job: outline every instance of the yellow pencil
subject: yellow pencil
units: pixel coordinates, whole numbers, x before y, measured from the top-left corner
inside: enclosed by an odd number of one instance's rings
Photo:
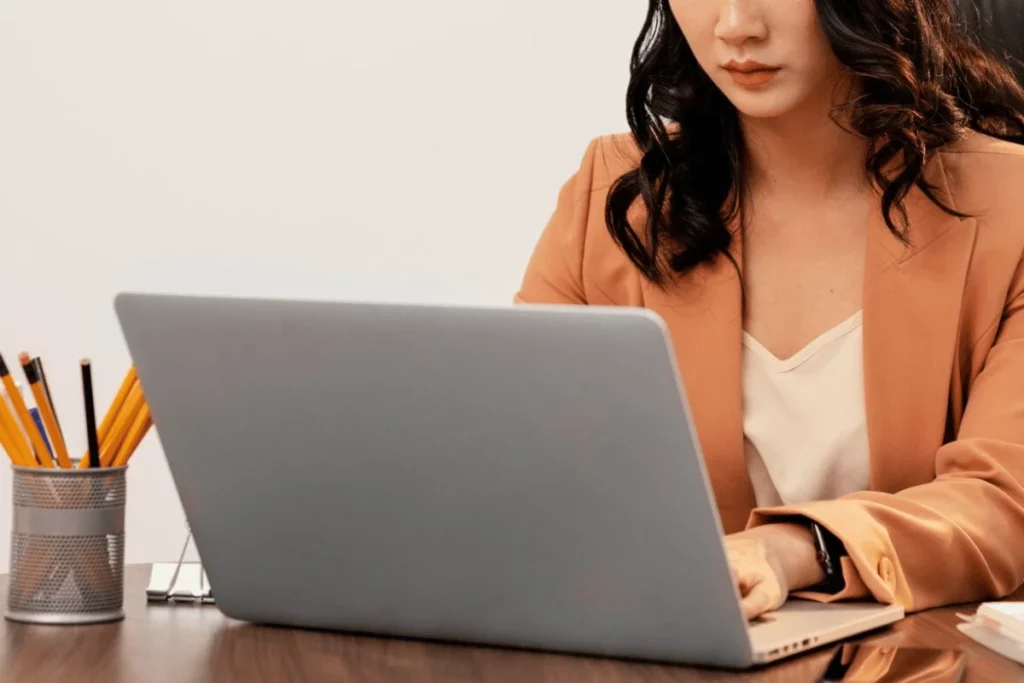
[[[8,437],[6,429],[0,424],[0,446],[8,456],[14,465],[21,465],[21,453],[15,449],[12,442]]]
[[[125,465],[133,457],[148,433],[154,426],[154,422],[152,418],[151,410],[144,398],[143,406],[147,417],[142,427],[133,442],[125,460]]]
[[[97,438],[102,448],[106,436],[122,408],[130,392],[138,384],[136,369],[131,367],[124,378],[97,430]],[[83,469],[89,467],[88,450],[77,466]]]
[[[140,383],[135,383],[113,423],[106,438],[101,444],[101,452],[100,461],[101,467],[110,467],[131,425],[144,402]]]
[[[69,457],[64,440],[48,398],[45,393],[38,374],[36,365],[32,362],[32,357],[27,353],[22,353],[19,357],[25,376],[36,402],[37,407],[48,434],[59,464],[63,468],[71,468],[72,464]]]
[[[131,367],[124,378],[109,408],[97,430],[97,437],[102,445],[107,433],[124,404],[131,390],[137,382],[137,373],[135,368]]]
[[[13,415],[8,408],[1,394],[0,396],[0,427],[5,433],[9,441],[12,450],[7,451],[18,460],[17,464],[28,467],[38,465],[32,453],[31,449]]]
[[[138,450],[149,431],[154,427],[154,422],[150,413],[142,430],[133,444],[125,463],[133,457]],[[149,412],[148,402],[145,409]]]
[[[34,421],[31,417],[25,404],[10,375],[8,368],[0,354],[0,379],[7,391],[16,414],[29,438],[39,460],[44,467],[54,468],[54,464],[45,442]]]
[[[16,446],[4,425],[0,424],[0,446],[7,454],[14,465],[21,466],[26,466],[21,452]]]
[[[112,463],[112,467],[120,467],[126,465],[129,459],[145,436],[152,424],[149,405],[143,402],[124,439]]]

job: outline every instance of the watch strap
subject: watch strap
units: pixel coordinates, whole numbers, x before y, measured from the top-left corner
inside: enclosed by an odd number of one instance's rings
[[[837,593],[845,587],[845,581],[841,565],[841,558],[847,555],[845,547],[840,539],[827,529],[814,521],[809,521],[818,561],[825,575],[823,581],[807,590],[831,594]]]

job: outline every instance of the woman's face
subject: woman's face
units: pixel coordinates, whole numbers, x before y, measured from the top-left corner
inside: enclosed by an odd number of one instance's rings
[[[814,0],[669,0],[671,10],[699,64],[742,115],[759,118],[770,118],[782,116],[822,97],[831,105],[832,89],[842,68],[832,51],[819,24]]]

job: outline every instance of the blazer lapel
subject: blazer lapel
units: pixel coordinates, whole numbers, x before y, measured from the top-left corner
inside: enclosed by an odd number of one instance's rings
[[[741,280],[729,259],[719,257],[714,264],[702,266],[681,281],[663,290],[645,283],[643,291],[645,306],[659,314],[665,321],[670,331],[693,420],[725,532],[730,533],[744,529],[755,499],[746,468],[743,439],[741,365],[742,323]],[[736,230],[731,252],[737,264],[741,263],[740,231]]]
[[[976,232],[976,220],[953,217],[937,207],[916,187],[906,201],[912,245],[906,246],[891,234],[878,211],[869,228],[864,290],[864,372],[872,490],[892,492],[935,479],[934,457],[945,438],[950,384],[960,320],[961,303]],[[955,208],[949,180],[939,155],[930,162],[927,175],[945,204]]]

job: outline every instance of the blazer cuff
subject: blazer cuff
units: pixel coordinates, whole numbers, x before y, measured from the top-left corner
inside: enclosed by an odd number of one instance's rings
[[[792,595],[799,598],[825,603],[829,603],[844,600],[853,600],[862,599],[872,595],[861,578],[852,560],[848,556],[840,557],[840,566],[845,586],[836,593],[826,593],[809,590],[795,591]]]
[[[795,595],[822,602],[830,602],[843,599],[855,599],[870,596],[880,603],[890,604],[898,602],[909,608],[910,598],[906,581],[886,530],[868,514],[859,501],[850,498],[771,508],[759,508],[752,511],[746,528],[751,528],[798,517],[815,521],[842,541],[848,555],[840,560],[846,587],[836,594],[827,594],[803,590]]]

